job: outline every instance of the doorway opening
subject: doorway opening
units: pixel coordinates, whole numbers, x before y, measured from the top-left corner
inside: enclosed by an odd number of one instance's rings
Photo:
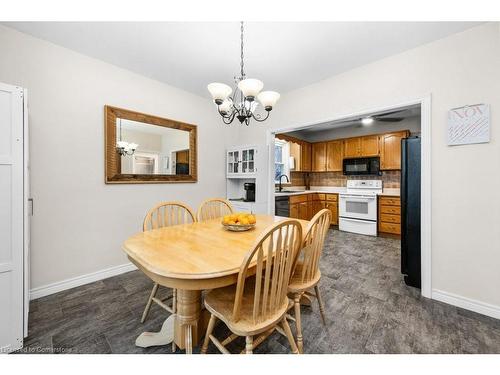
[[[337,218],[334,222],[339,229],[348,208],[347,203],[341,197],[347,189],[348,181],[355,186],[357,181],[373,180],[382,182],[376,205],[372,204],[361,207],[358,201],[354,206],[366,211],[370,206],[372,211],[364,213],[363,226],[371,220],[370,231],[375,227],[376,235],[392,234],[394,239],[401,236],[401,231],[407,231],[409,225],[407,215],[401,218],[401,205],[407,205],[409,197],[420,204],[419,215],[411,218],[413,225],[416,219],[420,227],[420,235],[417,240],[413,235],[412,242],[418,241],[420,252],[418,268],[422,296],[431,298],[431,250],[430,119],[430,96],[419,99],[341,116],[324,121],[275,129],[268,131],[268,145],[273,150],[277,139],[282,146],[284,141],[288,143],[289,155],[282,156],[282,160],[288,161],[288,166],[283,166],[283,170],[289,170],[290,184],[285,184],[284,193],[276,193],[275,153],[270,151],[270,168],[269,179],[270,183],[268,213],[275,213],[275,202],[281,213],[286,213],[283,195],[289,192],[294,195],[315,190],[337,194],[336,208],[325,198],[324,205],[312,202],[313,209],[330,208]],[[401,158],[406,151],[405,158],[411,157],[412,163],[417,162],[420,169],[418,187],[405,195],[408,185],[415,186],[414,180],[406,180],[406,190],[401,193],[403,180],[401,163],[406,163]],[[306,215],[313,213],[303,209],[299,212],[293,204],[288,204],[288,216]],[[418,139],[418,154],[414,153],[415,146],[408,148],[404,143],[400,143],[402,139]],[[362,174],[371,163],[375,163],[374,169],[375,173]],[[409,260],[403,255],[403,263]],[[373,220],[374,206],[377,211]],[[365,181],[357,184],[366,185]],[[319,195],[320,202],[324,195]],[[356,222],[354,227],[361,227]],[[410,232],[415,233],[414,226]],[[359,170],[350,173],[354,168]]]

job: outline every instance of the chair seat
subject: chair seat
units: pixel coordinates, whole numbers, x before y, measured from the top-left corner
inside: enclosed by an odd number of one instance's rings
[[[299,262],[296,265],[295,270],[290,280],[288,288],[289,293],[297,293],[302,292],[311,288],[315,286],[319,281],[321,277],[321,273],[318,268],[316,273],[312,279],[306,282],[303,282],[301,277],[303,268],[303,263]]]
[[[259,322],[254,322],[253,317],[253,306],[255,282],[255,278],[251,277],[246,280],[244,293],[243,294],[239,321],[233,321],[233,312],[236,289],[236,285],[227,286],[223,288],[215,289],[206,294],[205,299],[205,305],[208,310],[227,325],[231,331],[240,336],[256,335],[267,330],[281,320],[288,310],[289,302],[287,298],[283,301],[283,305],[278,309],[276,313],[264,320]]]

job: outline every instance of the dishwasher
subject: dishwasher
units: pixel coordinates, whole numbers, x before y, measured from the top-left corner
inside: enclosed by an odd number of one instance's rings
[[[275,196],[275,215],[278,216],[289,217],[290,215],[289,200],[289,196]]]

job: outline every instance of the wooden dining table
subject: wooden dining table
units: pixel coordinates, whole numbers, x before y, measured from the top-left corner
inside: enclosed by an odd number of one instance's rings
[[[256,215],[257,222],[254,229],[243,232],[228,231],[222,226],[220,218],[211,220],[161,228],[135,234],[124,242],[123,248],[131,262],[156,283],[177,290],[176,309],[174,324],[174,341],[178,347],[192,354],[192,348],[198,345],[205,332],[209,314],[201,307],[201,291],[236,284],[240,266],[245,256],[251,249],[261,234],[272,224],[289,218],[269,215]],[[309,221],[300,220],[304,235]]]

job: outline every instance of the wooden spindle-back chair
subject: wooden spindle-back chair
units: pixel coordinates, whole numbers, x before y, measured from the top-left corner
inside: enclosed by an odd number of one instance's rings
[[[286,318],[286,313],[289,307],[289,300],[287,296],[289,281],[296,256],[302,242],[302,228],[299,222],[295,220],[285,220],[270,227],[260,238],[252,250],[247,254],[240,267],[237,284],[227,287],[213,290],[205,296],[205,306],[211,312],[211,316],[202,349],[202,353],[206,352],[210,339],[220,351],[227,353],[226,345],[241,335],[246,337],[246,353],[252,353],[254,348],[267,338],[280,324],[288,339],[294,353],[299,353]],[[234,334],[221,342],[211,334],[217,318],[222,320]],[[253,337],[258,334],[262,334],[254,342]]]
[[[197,221],[203,221],[213,219],[225,216],[233,213],[234,211],[229,201],[225,199],[221,198],[211,198],[203,201],[198,209],[197,214]]]
[[[166,202],[161,202],[149,210],[145,217],[143,224],[143,231],[152,230],[170,226],[192,223],[196,221],[195,216],[191,208],[181,202],[173,201]],[[172,294],[166,298],[162,299],[156,297],[159,287],[159,283],[154,283],[154,285],[146,305],[141,320],[141,324],[145,321],[148,315],[153,302],[157,304],[164,309],[173,314],[176,314],[176,296],[177,294],[175,289],[172,290]],[[172,305],[168,306],[165,302],[172,297]],[[175,342],[172,345],[172,350],[176,351]]]
[[[329,229],[331,221],[331,212],[327,209],[321,209],[311,220],[306,231],[302,247],[298,255],[292,276],[288,288],[288,292],[293,295],[294,303],[295,318],[297,330],[297,344],[300,352],[303,353],[303,342],[301,325],[300,306],[300,299],[304,293],[317,299],[322,320],[325,324],[324,308],[318,285],[321,277],[321,273],[319,269],[319,264],[324,245],[325,239]],[[314,288],[315,294],[309,292],[310,288]]]
[[[143,224],[143,231],[151,230],[170,226],[191,223],[196,221],[195,216],[191,208],[181,202],[173,201],[159,203],[147,212]]]

